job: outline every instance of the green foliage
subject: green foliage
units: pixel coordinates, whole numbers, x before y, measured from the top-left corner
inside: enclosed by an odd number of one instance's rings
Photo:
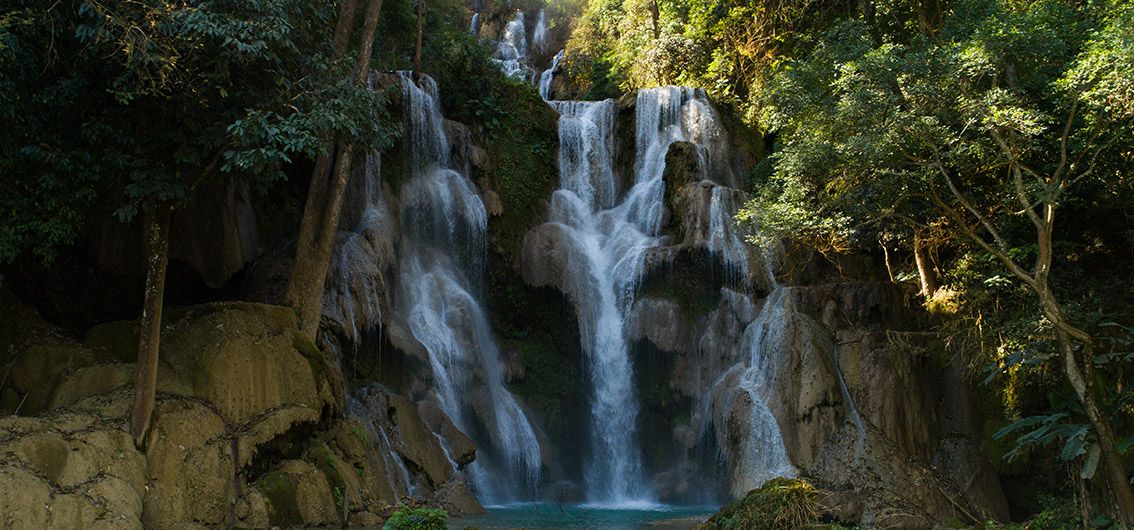
[[[1034,286],[1025,279],[1046,250],[1037,237],[1035,216],[1044,204],[1059,209],[1059,223],[1050,246],[1054,263],[1050,283],[1071,321],[1097,336],[1111,337],[1093,346],[1108,353],[1095,358],[1094,391],[1120,434],[1129,433],[1127,381],[1134,370],[1127,362],[1119,328],[1102,326],[1103,321],[1128,322],[1133,316],[1122,277],[1130,274],[1129,258],[1117,249],[1129,244],[1130,216],[1110,214],[1105,197],[1124,205],[1134,198],[1129,161],[1134,148],[1129,90],[1134,84],[1134,70],[1125,67],[1131,59],[1131,9],[1113,3],[1086,4],[1044,0],[1023,5],[999,0],[956,1],[929,25],[854,17],[832,23],[804,56],[783,62],[773,70],[757,100],[760,122],[777,140],[762,189],[739,216],[752,224],[757,242],[792,237],[818,247],[871,249],[880,239],[910,249],[915,237],[928,244],[948,292],[948,313],[941,313],[943,334],[959,342],[990,375],[986,382],[998,402],[990,413],[1008,424],[995,436],[1018,444],[1006,455],[1033,461],[1031,473],[1040,474],[1036,462],[1072,462],[1083,478],[1095,475],[1099,452],[1082,411],[1066,385],[1055,353],[1053,325],[1041,313]],[[1021,264],[1015,272],[1005,261]]]
[[[985,525],[985,530],[1064,530],[1082,527],[1082,521],[1081,516],[1075,508],[1075,503],[1072,499],[1044,496],[1041,500],[1042,510],[1025,523],[1002,525],[991,523]],[[1098,528],[1105,528],[1109,526],[1103,520],[1099,520],[1093,527]]]
[[[59,246],[69,244],[86,225],[112,211],[122,220],[132,219],[143,202],[183,203],[203,180],[224,172],[248,178],[261,188],[285,177],[283,170],[297,158],[316,155],[324,135],[342,133],[379,147],[389,143],[392,132],[383,113],[385,96],[349,83],[353,58],[330,61],[330,43],[335,13],[334,4],[299,0],[205,1],[173,4],[158,0],[88,0],[70,3],[13,2],[0,19],[0,75],[6,126],[0,136],[0,168],[11,185],[0,201],[5,218],[0,229],[0,261],[9,262],[29,252],[48,262]]]
[[[675,2],[663,0],[602,0],[588,3],[567,46],[564,74],[578,94],[590,99],[617,96],[618,92],[659,85],[680,84],[705,88],[718,102],[738,107],[753,124],[755,113],[750,96],[759,91],[770,67],[781,61],[784,55],[806,46],[808,30],[846,7],[835,2],[802,0],[698,0],[690,2]]]
[[[383,530],[446,530],[448,516],[445,510],[439,509],[402,507],[389,517],[383,525]]]

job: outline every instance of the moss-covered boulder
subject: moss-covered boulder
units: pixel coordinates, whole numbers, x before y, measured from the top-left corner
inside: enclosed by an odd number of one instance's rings
[[[705,523],[696,527],[696,530],[770,530],[819,528],[821,509],[820,503],[821,491],[804,480],[784,478],[776,478],[769,481],[759,488],[751,490],[743,497],[725,506]]]
[[[288,460],[262,477],[256,482],[255,487],[268,501],[268,515],[271,524],[284,527],[329,525],[338,523],[340,519],[335,510],[335,502],[332,490],[324,474],[309,462],[298,460]]]

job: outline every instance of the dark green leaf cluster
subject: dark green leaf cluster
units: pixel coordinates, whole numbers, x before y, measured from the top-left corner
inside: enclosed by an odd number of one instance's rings
[[[10,190],[0,200],[5,222],[0,229],[0,261],[10,261],[30,251],[46,261],[88,226],[113,212],[123,221],[134,217],[143,202],[183,203],[204,180],[226,174],[246,178],[261,187],[285,176],[283,170],[299,157],[313,157],[328,138],[341,133],[378,148],[388,145],[394,132],[385,113],[386,95],[350,83],[354,58],[330,59],[335,3],[298,0],[203,0],[173,3],[156,0],[88,0],[48,4],[26,0],[10,0],[0,20],[0,87],[5,123],[0,140],[0,166]]]

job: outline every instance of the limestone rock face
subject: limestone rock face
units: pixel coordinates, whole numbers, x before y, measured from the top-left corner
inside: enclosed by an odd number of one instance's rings
[[[66,413],[44,418],[11,417],[0,420],[0,528],[22,529],[27,528],[60,529],[87,528],[114,529],[139,529],[143,527],[142,515],[145,463],[143,455],[136,451],[122,421],[87,413]]]
[[[264,411],[290,410],[309,421],[317,419],[324,406],[334,407],[336,399],[324,368],[316,358],[322,355],[297,334],[294,311],[283,307],[241,303],[197,305],[184,317],[172,325],[163,339],[162,366],[158,376],[158,391],[181,396],[202,399],[212,403],[225,422],[235,425],[247,425],[261,421]]]
[[[376,385],[361,389],[354,412],[366,424],[368,436],[377,437],[379,454],[394,457],[383,464],[395,476],[399,471],[406,477],[406,481],[416,483],[420,494],[447,509],[454,516],[483,513],[484,509],[475,498],[463,473],[455,468],[469,464],[475,456],[475,447],[470,439],[456,428],[448,417],[434,404],[423,403],[418,406],[403,396],[391,393]]]
[[[200,403],[187,400],[167,401],[160,402],[155,412],[157,420],[151,432],[146,451],[148,489],[145,496],[145,523],[148,528],[171,528],[184,521],[196,521],[208,524],[222,523],[236,494],[234,489],[235,455],[224,423],[218,415]]]
[[[682,351],[687,348],[691,339],[686,317],[678,303],[672,300],[647,297],[636,300],[631,317],[629,336],[632,340],[646,339],[663,351],[672,352]]]
[[[564,284],[569,263],[570,249],[573,240],[565,231],[566,227],[552,223],[544,223],[528,231],[523,238],[520,262],[523,279],[529,285],[535,287],[549,286],[566,293],[568,288]]]
[[[287,456],[288,449],[319,433],[320,421],[335,429],[334,414],[344,405],[337,367],[329,366],[324,355],[299,335],[291,309],[247,303],[225,303],[169,309],[164,324],[156,410],[144,455],[135,450],[126,425],[132,399],[133,364],[104,361],[117,360],[136,324],[115,322],[89,332],[87,347],[55,337],[65,348],[44,349],[40,343],[26,345],[16,356],[59,361],[60,371],[47,374],[58,383],[46,383],[38,399],[50,413],[40,418],[0,419],[0,503],[24,508],[0,511],[0,528],[183,528],[197,525],[263,527],[269,524],[270,504],[249,485]],[[304,458],[335,464],[324,469],[310,462],[285,468],[286,476],[295,478],[300,498],[297,525],[339,524],[344,516],[328,484],[331,478],[354,512],[393,505],[406,490],[378,491],[378,481],[386,481],[386,474],[366,461],[371,449],[354,450],[360,461],[352,466],[337,443]],[[355,469],[374,474],[374,494]]]
[[[206,179],[194,193],[203,200],[190,200],[184,208],[179,208],[173,216],[170,258],[190,263],[208,287],[218,288],[257,256],[256,222],[249,195],[248,184],[234,177],[223,179]]]
[[[422,418],[433,432],[439,434],[445,440],[448,452],[452,460],[460,466],[464,466],[473,462],[476,457],[476,445],[469,437],[459,430],[449,417],[434,403],[427,401],[423,401],[416,404]]]
[[[51,402],[51,393],[67,372],[96,363],[97,353],[78,344],[62,340],[54,339],[28,346],[18,354],[8,370],[7,383],[3,391],[0,409],[11,414],[18,410],[20,414],[27,415],[37,414],[47,409]]]

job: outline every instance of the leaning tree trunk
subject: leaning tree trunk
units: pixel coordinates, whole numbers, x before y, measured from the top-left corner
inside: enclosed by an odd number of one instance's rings
[[[314,342],[322,313],[324,288],[344,193],[352,164],[353,140],[344,145],[340,145],[332,165],[330,145],[317,160],[296,243],[296,253],[288,286],[283,302],[297,310],[301,332]],[[353,81],[359,85],[365,82],[373,49],[373,40],[383,0],[371,0],[365,14],[364,30],[360,42],[360,50]],[[338,24],[353,23],[353,7],[349,12],[349,19],[342,17],[345,10],[341,10]],[[336,28],[336,46],[340,42]]]
[[[144,227],[146,250],[146,279],[144,301],[140,324],[138,355],[135,368],[134,394],[130,426],[135,445],[140,449],[144,449],[155,405],[158,359],[165,279],[168,258],[169,232],[171,209],[168,205],[148,204],[145,209]]]

